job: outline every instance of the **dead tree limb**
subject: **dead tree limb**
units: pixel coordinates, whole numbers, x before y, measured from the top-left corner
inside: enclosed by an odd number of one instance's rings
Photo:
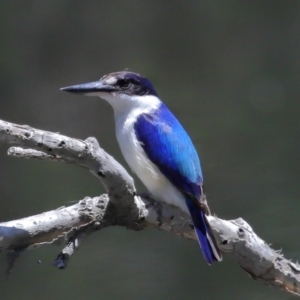
[[[91,233],[109,226],[119,225],[134,230],[140,230],[150,227],[159,229],[174,233],[182,237],[196,240],[190,218],[183,211],[169,205],[157,202],[148,195],[137,195],[133,179],[121,165],[111,156],[102,149],[95,138],[89,138],[84,141],[59,134],[36,129],[26,125],[18,125],[0,120],[0,141],[12,145],[8,150],[8,155],[17,157],[62,162],[87,169],[100,180],[108,193],[93,198],[87,197],[68,207],[63,207],[37,215],[17,220],[0,223],[0,251],[8,251],[8,264],[7,275],[10,271],[17,257],[23,252],[29,249],[44,245],[58,244],[63,247],[53,264],[60,269],[66,268],[68,262],[74,253]],[[300,266],[287,259],[280,253],[270,248],[268,244],[258,237],[250,226],[241,218],[228,221],[212,216],[209,220],[221,251],[227,254],[253,278],[258,279],[269,285],[279,288],[289,293],[300,296]]]

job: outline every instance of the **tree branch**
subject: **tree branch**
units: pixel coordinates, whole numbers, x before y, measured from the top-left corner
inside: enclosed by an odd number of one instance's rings
[[[45,213],[9,222],[0,223],[0,251],[9,251],[7,275],[11,270],[17,257],[25,250],[39,246],[53,244],[63,245],[63,249],[58,255],[53,264],[60,269],[66,268],[68,261],[88,236],[93,232],[109,226],[119,225],[134,230],[141,230],[148,227],[160,229],[176,234],[182,237],[196,240],[192,225],[189,216],[177,208],[158,202],[146,195],[137,195],[133,180],[123,167],[111,156],[102,149],[95,138],[89,138],[84,141],[62,135],[33,128],[26,125],[21,126],[0,120],[0,141],[17,146],[9,148],[8,155],[25,158],[62,162],[87,169],[99,179],[107,190],[107,194],[92,198],[88,197],[71,206],[59,208]],[[300,266],[284,258],[282,254],[272,249],[262,240],[255,233],[250,226],[241,218],[229,221],[210,216],[208,218],[221,251],[232,257],[253,279],[260,279],[265,283],[281,289],[300,297]]]

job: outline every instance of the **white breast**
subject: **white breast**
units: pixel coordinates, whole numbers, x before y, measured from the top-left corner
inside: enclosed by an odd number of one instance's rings
[[[188,213],[188,212],[183,195],[178,191],[160,171],[147,157],[147,156],[137,139],[134,129],[134,123],[139,115],[142,113],[146,113],[152,110],[154,108],[147,108],[135,108],[121,114],[115,114],[116,126],[116,134],[123,156],[130,167],[137,175],[155,199],[171,204],[180,208]]]

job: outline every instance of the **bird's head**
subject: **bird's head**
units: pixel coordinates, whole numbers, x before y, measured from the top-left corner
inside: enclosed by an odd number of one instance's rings
[[[121,112],[132,108],[158,105],[159,99],[154,87],[148,79],[136,73],[127,71],[119,71],[121,72],[116,72],[105,75],[98,81],[65,87],[60,90],[64,91],[91,96],[98,96],[107,101],[113,108],[115,112]]]

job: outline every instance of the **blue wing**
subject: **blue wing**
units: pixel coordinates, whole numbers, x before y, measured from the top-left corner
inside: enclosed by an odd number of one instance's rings
[[[140,115],[136,122],[134,127],[137,138],[141,143],[141,145],[150,159],[159,169],[178,189],[187,194],[199,199],[201,194],[202,174],[198,155],[190,138],[179,122],[166,106],[162,103],[159,109],[154,113]]]
[[[201,186],[203,182],[201,168],[198,156],[193,144],[190,138],[184,129],[175,117],[163,103],[160,108],[153,113],[140,115],[137,120],[134,127],[137,138],[149,158],[159,169],[173,185],[177,187],[185,196],[186,204],[190,212],[198,239],[202,249],[202,252],[208,264],[223,259],[211,232],[209,224],[206,219],[204,210],[196,200],[200,200],[201,192]]]

